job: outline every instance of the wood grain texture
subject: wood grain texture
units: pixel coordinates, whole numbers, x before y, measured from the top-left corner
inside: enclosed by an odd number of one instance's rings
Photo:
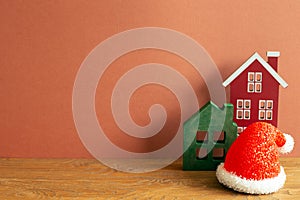
[[[239,199],[246,200],[251,200],[300,199],[300,158],[282,158],[281,163],[285,168],[287,179],[285,186],[279,192],[268,195],[249,195],[238,193],[224,187],[217,182],[214,171],[183,171],[181,159],[171,165],[163,169],[154,172],[137,174],[120,172],[104,166],[94,159],[12,159],[2,158],[0,161],[0,200],[11,199],[203,199],[210,200],[225,199],[235,200]]]

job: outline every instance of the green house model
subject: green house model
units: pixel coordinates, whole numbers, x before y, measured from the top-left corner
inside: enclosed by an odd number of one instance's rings
[[[217,166],[222,162],[224,162],[225,157],[228,150],[232,143],[234,142],[238,135],[236,123],[233,122],[233,111],[234,109],[232,104],[226,104],[221,108],[220,108],[212,102],[210,101],[184,123],[184,140],[183,169],[186,170],[216,170]]]

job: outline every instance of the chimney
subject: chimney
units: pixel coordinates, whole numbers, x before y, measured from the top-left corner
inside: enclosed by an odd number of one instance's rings
[[[267,51],[267,53],[268,61],[267,61],[270,66],[277,72],[278,64],[278,57],[280,56],[280,52],[278,51]]]

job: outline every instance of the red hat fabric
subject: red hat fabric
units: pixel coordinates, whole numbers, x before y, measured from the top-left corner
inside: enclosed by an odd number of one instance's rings
[[[254,194],[266,194],[275,192],[282,188],[286,179],[286,175],[283,168],[279,163],[279,153],[288,153],[293,149],[294,141],[290,135],[282,133],[282,132],[272,125],[264,122],[256,122],[247,127],[236,140],[229,149],[225,159],[225,163],[221,163],[217,168],[216,175],[219,182],[237,191]]]

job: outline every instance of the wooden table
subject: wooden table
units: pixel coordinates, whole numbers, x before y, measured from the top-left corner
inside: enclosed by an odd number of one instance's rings
[[[2,158],[0,161],[0,200],[11,199],[203,199],[207,200],[211,199],[250,200],[265,199],[269,200],[274,199],[290,199],[300,200],[300,158],[282,158],[281,163],[285,168],[287,175],[287,180],[284,188],[278,192],[270,195],[248,195],[235,192],[222,186],[217,182],[214,171],[182,171],[182,166],[180,160],[165,168],[154,172],[136,174],[120,172],[104,166],[94,159],[10,159]]]

